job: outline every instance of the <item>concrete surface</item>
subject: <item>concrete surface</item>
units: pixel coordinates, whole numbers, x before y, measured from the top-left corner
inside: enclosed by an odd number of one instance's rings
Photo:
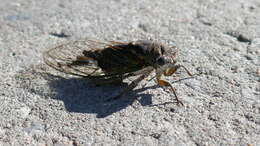
[[[157,0],[79,0],[75,1],[67,0],[26,0],[0,0],[0,7],[0,118],[0,145],[99,145],[165,145],[188,146],[241,145],[260,145],[260,4],[260,0]],[[172,82],[185,106],[181,107],[174,104],[163,104],[173,100],[173,95],[156,86],[154,82],[149,82],[147,87],[143,88],[139,86],[132,92],[126,95],[121,99],[108,104],[103,103],[103,99],[119,92],[121,88],[113,86],[103,87],[96,87],[87,81],[60,73],[45,65],[42,58],[42,52],[63,42],[91,37],[96,39],[121,40],[154,39],[176,44],[179,49],[179,62],[188,68],[194,73],[200,72],[204,73],[191,79],[174,82],[176,80],[187,76],[183,70],[179,71],[178,77],[170,77],[166,80]]]

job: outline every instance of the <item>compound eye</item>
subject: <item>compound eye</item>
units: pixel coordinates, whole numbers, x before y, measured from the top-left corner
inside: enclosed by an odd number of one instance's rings
[[[166,64],[166,61],[164,57],[159,57],[157,60],[157,64],[161,66],[162,65]]]

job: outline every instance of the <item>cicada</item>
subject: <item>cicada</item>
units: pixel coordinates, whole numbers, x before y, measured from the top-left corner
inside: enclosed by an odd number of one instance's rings
[[[108,99],[110,101],[118,98],[129,91],[135,88],[141,81],[145,79],[154,71],[156,75],[153,77],[160,86],[168,88],[172,91],[178,104],[184,105],[177,96],[175,90],[170,83],[160,78],[163,76],[172,76],[180,67],[184,68],[188,75],[192,76],[192,74],[182,65],[176,63],[176,51],[173,51],[172,47],[168,47],[158,42],[147,40],[141,40],[129,42],[101,41],[99,41],[88,39],[70,42],[70,43],[60,45],[45,52],[43,56],[46,64],[62,72],[86,78],[91,80],[98,85],[113,84],[118,84],[122,83],[124,79],[134,76],[137,77],[115,97]]]

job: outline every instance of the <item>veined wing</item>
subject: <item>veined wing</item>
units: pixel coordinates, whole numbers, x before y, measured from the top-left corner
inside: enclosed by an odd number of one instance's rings
[[[106,72],[106,73],[98,66],[97,61],[87,57],[83,56],[83,51],[92,51],[96,50],[103,49],[106,47],[112,47],[116,45],[118,45],[127,44],[123,42],[113,42],[115,41],[108,42],[104,42],[93,40],[87,39],[85,40],[81,40],[70,42],[66,44],[62,44],[51,49],[45,52],[43,56],[45,63],[50,66],[62,72],[74,75],[83,77],[101,79],[110,78],[123,77],[130,76],[129,72],[122,75],[123,74],[112,73],[110,74]],[[117,49],[119,48],[114,48]]]

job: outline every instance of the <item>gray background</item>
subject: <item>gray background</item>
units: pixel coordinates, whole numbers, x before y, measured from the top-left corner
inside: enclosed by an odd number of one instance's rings
[[[67,0],[0,0],[0,7],[0,133],[0,145],[121,145],[241,145],[260,145],[260,62],[260,0],[171,0],[79,0],[75,1]],[[177,90],[178,95],[184,103],[183,107],[172,104],[163,104],[173,100],[172,94],[157,87],[153,81],[149,82],[147,87],[138,86],[134,91],[111,103],[103,103],[104,99],[119,92],[123,88],[114,86],[102,87],[97,87],[85,80],[66,75],[58,72],[45,65],[42,58],[42,53],[48,49],[62,43],[82,38],[94,38],[100,40],[112,40],[129,41],[141,39],[161,40],[169,44],[176,44],[179,49],[178,61],[194,73],[202,72],[202,75],[177,82],[173,82],[188,75],[183,70],[179,70],[177,76],[167,78]]]

